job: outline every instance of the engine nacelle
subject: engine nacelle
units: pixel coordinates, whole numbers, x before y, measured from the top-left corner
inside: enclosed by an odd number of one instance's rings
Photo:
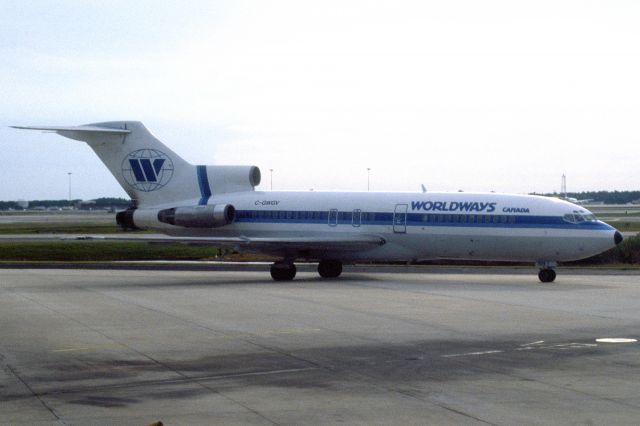
[[[218,165],[210,165],[205,167],[207,174],[213,193],[217,194],[246,191],[251,191],[260,184],[261,178],[261,174],[259,168],[255,166],[240,166]]]
[[[135,224],[133,219],[134,217],[135,208],[128,208],[127,210],[121,211],[116,214],[116,223],[124,230],[134,230],[139,229]]]
[[[172,225],[185,227],[198,228],[213,228],[228,225],[234,222],[235,218],[235,208],[228,203],[223,205],[209,205],[171,208],[160,210],[157,215],[157,219],[161,222]]]

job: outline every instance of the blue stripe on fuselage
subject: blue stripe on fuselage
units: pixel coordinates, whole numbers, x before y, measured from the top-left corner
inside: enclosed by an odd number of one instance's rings
[[[201,205],[207,205],[208,201],[212,194],[209,183],[207,173],[206,166],[202,165],[196,166],[197,172],[197,176],[201,197],[198,204]]]
[[[406,225],[411,227],[445,227],[490,228],[536,228],[608,230],[613,230],[610,226],[602,222],[585,222],[578,224],[567,223],[561,216],[500,215],[494,215],[424,214],[408,213]],[[236,215],[236,222],[245,223],[318,224],[328,224],[329,211],[250,210],[237,210]],[[361,225],[393,225],[394,212],[361,212]],[[352,225],[352,211],[338,212],[338,225]]]

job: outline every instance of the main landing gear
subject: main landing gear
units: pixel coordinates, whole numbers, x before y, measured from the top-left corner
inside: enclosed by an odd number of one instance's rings
[[[536,266],[537,265],[540,269],[538,276],[540,281],[544,283],[549,283],[554,281],[556,277],[556,273],[554,269],[557,265],[557,262],[537,262]]]
[[[342,272],[342,262],[334,260],[321,260],[318,265],[318,272],[321,277],[326,278],[337,278]]]
[[[293,280],[296,274],[296,268],[292,261],[281,261],[274,263],[271,267],[270,272],[273,279],[277,281],[289,281]],[[326,278],[336,278],[340,276],[342,272],[342,262],[335,260],[321,260],[318,265],[318,272],[321,277]]]
[[[277,262],[272,265],[270,271],[272,278],[277,281],[292,281],[296,274],[296,268],[294,264],[290,262],[286,262]]]

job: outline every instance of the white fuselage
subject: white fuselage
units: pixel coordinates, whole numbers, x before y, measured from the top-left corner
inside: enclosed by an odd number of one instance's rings
[[[135,202],[135,207],[118,213],[115,220],[124,229],[142,228],[153,229],[184,241],[197,241],[240,250],[262,252],[281,257],[270,269],[275,280],[292,280],[296,273],[294,261],[302,258],[319,260],[318,271],[323,278],[336,278],[342,273],[342,261],[365,260],[392,260],[459,259],[535,262],[540,268],[539,277],[542,282],[552,282],[556,275],[552,268],[557,262],[581,259],[606,251],[622,241],[622,235],[578,205],[562,200],[537,196],[484,193],[274,192],[254,191],[260,182],[260,170],[254,166],[191,165],[152,135],[141,122],[133,121],[113,121],[76,126],[17,126],[23,129],[53,131],[65,137],[86,142],[95,152]]]
[[[331,258],[343,260],[394,260],[463,259],[536,262],[577,260],[600,253],[614,246],[614,228],[596,219],[582,207],[559,199],[538,196],[485,193],[389,193],[367,192],[273,192],[248,191],[215,195],[207,200],[208,204],[232,204],[236,211],[235,221],[227,226],[208,229],[178,227],[159,222],[156,217],[157,208],[138,209],[136,222],[169,235],[187,237],[295,237],[373,235],[380,236],[386,243],[380,246],[361,251],[328,252],[311,248],[302,255],[311,258]],[[196,199],[161,207],[197,206],[202,200]],[[274,246],[265,252],[283,256],[288,254]]]

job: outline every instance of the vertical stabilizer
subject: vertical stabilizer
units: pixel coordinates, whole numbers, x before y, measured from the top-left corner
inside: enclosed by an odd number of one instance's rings
[[[31,127],[13,126],[17,128],[50,131],[68,138],[86,142],[94,151],[127,193],[139,206],[152,205],[160,205],[182,200],[193,199],[200,196],[197,184],[196,168],[184,160],[151,134],[141,122],[133,121],[114,121],[67,127]]]
[[[139,207],[185,205],[206,205],[214,194],[244,191],[251,191],[260,183],[260,170],[254,166],[219,166],[191,165],[152,135],[140,121],[113,121],[76,126],[12,126],[21,129],[39,130],[54,132],[65,137],[86,142],[93,150]]]

